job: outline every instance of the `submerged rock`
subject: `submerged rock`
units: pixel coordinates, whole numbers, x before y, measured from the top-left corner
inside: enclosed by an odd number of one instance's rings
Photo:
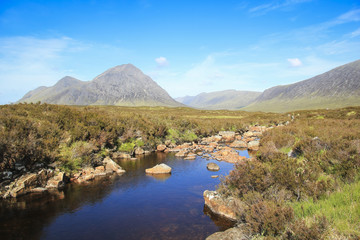
[[[145,172],[149,174],[167,174],[171,173],[172,168],[167,165],[163,163],[162,163],[160,164],[159,164],[151,168],[146,169]]]
[[[211,171],[216,171],[220,170],[220,167],[215,163],[208,163],[207,165],[207,169]]]

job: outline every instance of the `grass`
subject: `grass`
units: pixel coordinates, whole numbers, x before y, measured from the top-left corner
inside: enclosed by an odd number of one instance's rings
[[[195,115],[193,116],[189,115],[191,116],[186,116],[184,117],[191,118],[207,119],[241,119],[245,117],[242,116],[226,116],[222,115],[216,116],[197,116]]]
[[[278,112],[277,113],[292,111],[303,110],[325,109],[327,108],[331,109],[340,108],[351,106],[359,106],[359,98],[355,97],[351,97],[344,99],[337,99],[321,97],[317,97],[311,98],[307,97],[291,99],[282,99],[278,97],[260,102],[255,102],[239,110],[250,111]]]
[[[340,234],[345,235],[360,235],[360,181],[356,182],[357,183],[348,184],[343,187],[341,191],[335,192],[331,194],[327,197],[323,199],[316,201],[315,202],[311,199],[307,201],[297,202],[292,204],[295,214],[296,218],[304,218],[309,221],[316,216],[325,216],[328,220],[333,228],[337,230]]]

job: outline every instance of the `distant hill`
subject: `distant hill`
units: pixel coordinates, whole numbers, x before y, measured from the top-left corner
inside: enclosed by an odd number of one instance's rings
[[[174,99],[190,107],[213,110],[218,109],[239,109],[249,104],[257,98],[262,92],[241,91],[233,90],[224,90],[226,91],[221,91],[206,93],[202,93],[198,95],[194,96],[188,96]]]
[[[242,109],[248,111],[284,112],[296,110],[328,108],[337,108],[349,106],[360,106],[360,60],[343,65],[313,78],[288,85],[272,87],[264,91],[261,95],[256,98],[254,102]]]
[[[44,102],[53,104],[72,105],[107,105],[130,106],[168,106],[175,107],[184,105],[177,102],[169,96],[170,95],[148,76],[144,74],[141,70],[130,64],[124,64],[110,69],[101,74],[91,81],[87,82],[76,79],[68,76],[61,79],[53,87],[40,87],[27,93],[19,102]]]

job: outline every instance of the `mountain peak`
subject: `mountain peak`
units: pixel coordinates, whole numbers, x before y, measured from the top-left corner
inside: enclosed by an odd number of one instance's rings
[[[82,83],[82,81],[77,79],[70,76],[66,76],[64,77],[57,82],[54,86],[57,87],[68,87]]]
[[[122,64],[109,69],[99,75],[91,81],[83,82],[72,77],[67,76],[58,81],[53,87],[39,90],[26,95],[26,98],[22,98],[19,102],[35,102],[39,101],[56,104],[83,105],[111,105],[134,106],[183,106],[170,97],[167,92],[154,82],[150,77],[146,75],[138,68],[131,64]]]
[[[118,72],[135,73],[142,73],[142,71],[133,65],[129,63],[128,64],[124,64],[115,66],[116,67],[111,68],[104,72],[105,73],[111,72],[114,73]]]

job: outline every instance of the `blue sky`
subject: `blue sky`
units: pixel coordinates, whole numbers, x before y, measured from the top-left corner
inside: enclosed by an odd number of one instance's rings
[[[27,92],[39,86],[51,86],[64,76],[69,75],[85,81],[90,80],[109,68],[126,63],[132,63],[150,76],[173,97],[230,89],[260,91],[273,86],[293,83],[320,74],[337,66],[360,59],[360,2],[356,0],[298,0],[242,1],[219,0],[207,1],[168,0],[68,1],[63,0],[31,1],[0,0],[0,104],[6,104],[18,100]]]

